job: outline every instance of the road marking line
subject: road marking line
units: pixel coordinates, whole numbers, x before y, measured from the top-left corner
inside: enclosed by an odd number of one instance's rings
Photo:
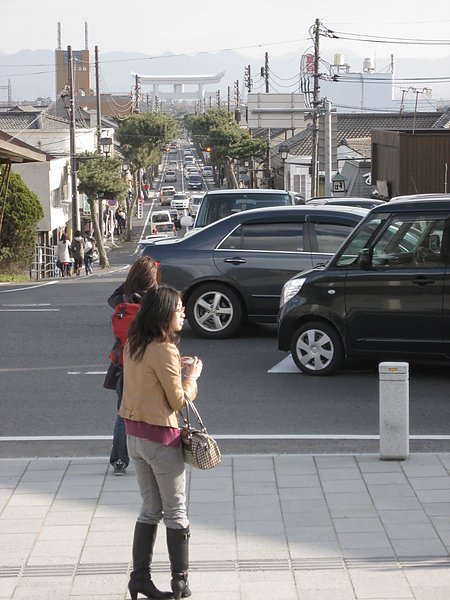
[[[50,306],[50,303],[15,303],[13,304],[2,304],[2,306],[21,307],[35,307]]]
[[[283,359],[273,367],[267,371],[269,373],[292,373],[301,374],[301,372],[295,364],[291,354]]]
[[[32,289],[36,289],[37,288],[55,284],[59,282],[56,281],[52,281],[48,282],[31,286],[6,290],[0,290],[0,293],[5,293],[21,291]]]
[[[224,440],[379,440],[379,435],[323,434],[286,434],[282,435],[274,434],[249,435],[217,434],[212,434],[215,439]],[[96,440],[109,440],[113,437],[110,435],[93,435],[89,436],[8,436],[0,437],[0,442],[43,441],[73,441]],[[433,441],[446,440],[450,440],[450,435],[410,435],[409,440],[428,440]]]
[[[68,371],[67,374],[70,375],[106,375],[107,371],[88,371],[84,372],[80,371]]]
[[[18,308],[16,309],[12,308],[4,309],[0,308],[0,312],[60,312],[60,309],[44,308]]]

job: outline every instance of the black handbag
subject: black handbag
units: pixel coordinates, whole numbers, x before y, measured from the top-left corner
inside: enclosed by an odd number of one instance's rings
[[[209,469],[218,465],[221,461],[221,453],[218,445],[212,436],[209,435],[194,404],[185,396],[186,410],[186,416],[182,415],[185,425],[180,428],[183,454],[186,463],[196,468],[203,470]],[[200,430],[193,428],[190,423],[189,412],[191,409],[200,426]]]

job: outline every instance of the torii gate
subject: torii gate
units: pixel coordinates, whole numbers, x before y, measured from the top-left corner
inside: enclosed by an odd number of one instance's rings
[[[216,84],[220,82],[226,72],[223,71],[214,75],[142,75],[131,72],[134,78],[138,77],[141,85],[152,85],[151,98],[152,108],[154,105],[156,96],[161,99],[178,99],[185,100],[192,99],[199,100],[202,112],[204,103],[205,93],[204,86],[208,84]],[[197,90],[189,91],[184,90],[185,85],[197,85]],[[172,91],[160,91],[158,86],[173,86]]]

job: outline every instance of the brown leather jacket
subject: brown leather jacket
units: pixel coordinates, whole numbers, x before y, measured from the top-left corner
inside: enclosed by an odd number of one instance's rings
[[[178,427],[177,412],[185,406],[184,398],[185,394],[193,401],[197,394],[197,383],[190,379],[182,380],[180,354],[176,345],[168,342],[153,342],[148,345],[142,358],[139,362],[131,359],[129,353],[129,343],[125,344],[123,357],[124,361],[124,380],[123,395],[119,415],[123,418],[155,425],[174,427]]]

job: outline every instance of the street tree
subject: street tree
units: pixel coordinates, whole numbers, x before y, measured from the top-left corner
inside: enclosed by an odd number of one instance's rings
[[[19,273],[30,266],[34,255],[36,239],[36,227],[39,220],[44,216],[42,206],[38,197],[24,182],[18,174],[11,172],[9,179],[4,206],[2,211],[3,215],[0,236],[0,272]]]
[[[120,146],[120,151],[128,164],[133,174],[134,194],[127,194],[126,200],[127,206],[126,237],[127,242],[131,240],[132,216],[135,204],[141,192],[141,171],[158,164],[160,159],[159,149],[161,145],[178,135],[178,123],[169,115],[162,113],[137,113],[125,118],[117,120],[116,139]]]
[[[78,178],[79,180],[78,191],[86,195],[90,207],[93,231],[99,254],[100,266],[103,268],[109,268],[109,263],[103,243],[103,239],[99,224],[99,212],[98,208],[99,204],[98,199],[103,197],[108,198],[115,199],[120,202],[124,200],[126,195],[126,185],[121,176],[121,162],[119,159],[111,158],[106,159],[97,153],[90,153],[86,152],[79,156],[79,165]]]
[[[212,164],[224,166],[229,186],[236,189],[239,185],[234,168],[235,161],[263,157],[267,151],[267,142],[251,137],[247,130],[241,128],[230,113],[223,109],[211,109],[199,115],[189,116],[186,120],[186,124],[197,146],[201,148],[210,147]]]

